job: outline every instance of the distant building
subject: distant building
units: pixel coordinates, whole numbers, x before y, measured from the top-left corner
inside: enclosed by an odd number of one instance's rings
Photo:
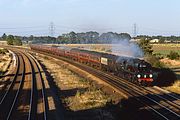
[[[158,43],[159,41],[159,39],[154,39],[150,40],[150,43]]]
[[[166,40],[163,42],[167,43],[171,43],[172,41],[170,40]]]
[[[140,41],[140,39],[131,39],[130,42],[136,42]]]

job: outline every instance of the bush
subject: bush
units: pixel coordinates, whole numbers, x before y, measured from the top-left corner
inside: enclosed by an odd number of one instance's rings
[[[15,38],[13,42],[13,45],[21,46],[22,44],[22,43],[21,39],[17,38]]]
[[[159,68],[164,68],[165,67],[164,63],[163,63],[158,60],[160,59],[155,56],[151,55],[150,55],[146,57],[145,56],[146,61],[150,63],[152,66],[152,67]]]
[[[176,52],[174,51],[170,51],[170,54],[166,56],[168,57],[168,58],[172,60],[179,59],[180,55]]]
[[[77,94],[74,96],[79,97],[81,96],[81,92],[78,90],[76,93]]]
[[[104,52],[113,52],[111,51],[113,50],[109,49]]]
[[[150,40],[142,39],[141,39],[138,44],[139,44],[140,47],[143,51],[145,55],[152,55],[153,51],[152,46],[150,43]]]
[[[22,42],[20,38],[16,37],[12,36],[14,35],[9,35],[6,40],[7,40],[7,44],[10,45],[14,45],[21,46],[22,44]]]
[[[0,49],[0,54],[5,54],[9,51],[7,49]]]
[[[159,59],[164,59],[162,58],[167,57],[160,53],[156,53],[152,55],[155,56]]]

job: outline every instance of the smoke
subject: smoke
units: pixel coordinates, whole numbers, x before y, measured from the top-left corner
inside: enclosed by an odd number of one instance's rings
[[[142,50],[137,43],[133,42],[131,42],[127,39],[123,39],[119,38],[120,39],[112,39],[111,49],[112,53],[117,55],[130,57],[141,58],[145,55],[144,54]]]

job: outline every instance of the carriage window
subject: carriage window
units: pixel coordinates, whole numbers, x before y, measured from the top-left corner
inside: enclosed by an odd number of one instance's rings
[[[99,60],[97,57],[93,56],[89,57],[94,60],[98,60],[97,61]]]

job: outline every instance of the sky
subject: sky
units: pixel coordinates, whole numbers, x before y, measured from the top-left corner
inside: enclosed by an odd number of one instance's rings
[[[0,36],[4,33],[10,34],[27,36],[32,35],[40,36],[41,35],[50,35],[50,26],[54,26],[54,37],[71,31],[79,32],[96,31],[100,33],[107,32],[111,31],[119,33],[126,32],[133,35],[133,25],[136,24],[136,30],[138,35],[167,35],[165,36],[174,35],[180,35],[180,10],[179,6],[180,4],[180,0],[0,0]],[[49,24],[53,23],[53,25]]]

